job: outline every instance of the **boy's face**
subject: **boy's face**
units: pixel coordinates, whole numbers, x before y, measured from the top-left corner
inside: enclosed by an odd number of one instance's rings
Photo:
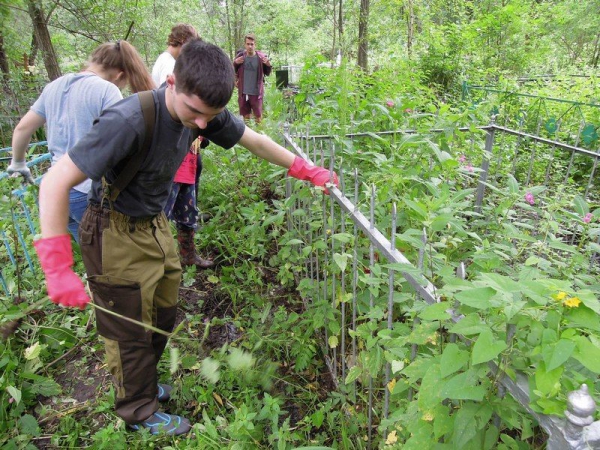
[[[248,55],[253,56],[255,53],[255,40],[247,38],[246,37],[245,44],[245,50],[247,51]]]
[[[185,126],[192,129],[198,128],[205,129],[209,122],[226,108],[215,108],[208,106],[196,95],[189,95],[178,92],[175,88],[175,78],[173,74],[167,77],[168,92],[170,91],[166,100],[168,109],[174,120],[179,121]]]

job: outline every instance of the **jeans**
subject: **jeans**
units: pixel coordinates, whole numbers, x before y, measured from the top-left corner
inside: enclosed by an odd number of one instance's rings
[[[74,189],[71,189],[69,195],[69,214],[68,229],[77,243],[79,243],[78,230],[84,212],[87,206],[88,193],[83,193]]]

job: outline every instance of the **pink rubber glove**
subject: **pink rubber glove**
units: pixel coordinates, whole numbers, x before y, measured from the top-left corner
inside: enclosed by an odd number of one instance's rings
[[[43,270],[45,274],[48,294],[52,302],[69,307],[78,307],[82,310],[89,301],[82,280],[72,271],[73,261],[71,241],[70,235],[65,234],[49,238],[41,239],[34,242],[35,247]]]
[[[296,156],[293,163],[288,172],[289,176],[302,180],[306,180],[311,182],[316,186],[324,187],[325,183],[332,182],[337,187],[339,184],[337,174],[333,172],[333,180],[331,180],[330,171],[325,168],[311,165],[306,161],[298,156]],[[325,187],[325,193],[329,194],[329,192]]]

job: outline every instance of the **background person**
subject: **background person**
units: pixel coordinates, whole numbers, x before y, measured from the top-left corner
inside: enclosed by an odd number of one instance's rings
[[[133,92],[153,89],[153,82],[143,61],[135,48],[126,41],[121,40],[113,43],[102,44],[93,51],[85,68],[81,72],[62,76],[47,85],[40,96],[17,125],[13,133],[12,142],[12,160],[7,170],[8,174],[19,173],[29,182],[33,183],[33,178],[26,164],[25,155],[32,136],[36,130],[46,124],[46,134],[53,165],[90,130],[95,119],[100,116],[102,111],[123,98],[119,89],[123,88],[128,84]],[[78,243],[78,226],[87,204],[87,198],[91,185],[91,179],[83,181],[72,188],[69,194],[69,214],[68,229]]]
[[[180,23],[172,27],[172,28],[167,40],[167,48],[157,59],[152,69],[152,78],[157,88],[165,82],[167,75],[172,74],[176,60],[180,53],[183,45],[192,38],[197,38],[198,34],[195,28],[190,24]]]
[[[197,197],[200,177],[202,170],[202,159],[200,150],[208,145],[209,141],[199,137],[190,147],[189,151],[176,174],[170,194],[164,210],[168,219],[174,221],[176,227],[181,261],[182,265],[187,266],[194,265],[201,269],[206,269],[214,266],[214,262],[199,256],[196,250],[194,238],[200,216],[206,222],[209,218],[208,214],[200,215],[197,205]],[[173,73],[175,63],[183,45],[191,39],[198,38],[197,32],[193,26],[186,24],[178,24],[173,27],[167,41],[168,47],[166,51],[160,55],[155,64],[152,71],[153,80],[158,88],[165,81],[167,76]]]
[[[253,113],[257,124],[261,123],[264,92],[264,77],[271,74],[272,67],[270,62],[265,54],[255,49],[256,43],[256,38],[254,34],[250,33],[244,37],[245,41],[245,50],[237,53],[233,63],[236,75],[236,83],[238,90],[238,98],[239,112],[247,123]]]
[[[234,74],[231,61],[220,48],[197,39],[186,44],[177,60],[174,73],[167,76],[166,83],[154,92],[156,118],[151,148],[141,167],[113,202],[103,186],[114,182],[124,161],[144,144],[146,128],[139,98],[132,96],[105,110],[87,135],[74,146],[45,176],[40,187],[40,209],[41,239],[34,242],[45,276],[48,295],[53,302],[66,306],[85,307],[89,300],[82,282],[73,271],[71,242],[65,234],[69,189],[88,177],[93,180],[89,203],[81,224],[82,254],[95,304],[168,332],[174,328],[182,269],[174,247],[170,227],[163,211],[175,173],[196,137],[200,135],[227,150],[238,143],[260,158],[289,169],[288,175],[322,186],[331,180],[329,170],[309,164],[264,135],[256,133],[225,109],[234,89]],[[192,428],[190,422],[182,417],[158,411],[157,365],[167,343],[167,337],[96,309],[96,324],[105,344],[108,367],[115,382],[117,414],[133,429],[147,428],[153,433],[185,434]]]

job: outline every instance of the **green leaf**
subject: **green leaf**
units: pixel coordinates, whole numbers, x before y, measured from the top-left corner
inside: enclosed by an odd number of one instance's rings
[[[476,314],[471,314],[466,316],[456,324],[450,328],[449,332],[465,336],[478,334],[490,328],[486,324],[482,322],[480,317]]]
[[[548,354],[544,353],[544,359],[546,366],[546,371],[551,371],[556,368],[560,366],[570,358],[574,351],[576,346],[575,342],[568,340],[564,339],[560,339],[557,343],[550,346],[552,348]]]
[[[582,302],[585,306],[591,309],[598,314],[600,314],[600,302],[594,293],[588,290],[581,290],[576,293],[576,295]]]
[[[507,177],[507,182],[510,194],[518,194],[520,190],[519,184],[515,178],[510,173]]]
[[[15,401],[17,405],[21,402],[22,395],[20,390],[13,386],[8,386],[6,389],[11,396]]]
[[[338,346],[339,342],[338,337],[335,335],[331,335],[333,336],[329,336],[328,340],[328,344],[330,348],[335,348]]]
[[[478,377],[475,370],[471,370],[457,375],[448,380],[444,385],[441,392],[442,397],[454,400],[469,400],[480,401],[484,398],[486,391],[485,387],[478,384]]]
[[[203,420],[203,424],[205,428],[206,433],[211,437],[215,439],[219,438],[219,432],[215,426],[210,418],[210,417],[205,409],[203,409],[202,412]]]
[[[362,372],[360,367],[356,366],[353,366],[349,371],[347,377],[346,375],[345,384],[349,384],[353,382],[360,376]]]
[[[43,347],[41,346],[39,342],[34,342],[36,343],[26,349],[24,353],[26,360],[32,360],[39,357],[41,351]]]
[[[587,203],[583,197],[577,194],[573,200],[573,206],[575,211],[578,215],[582,217],[586,215],[585,214],[589,212],[589,207]]]
[[[315,428],[320,428],[323,423],[325,415],[324,414],[323,410],[320,409],[316,411],[310,416],[312,424]]]
[[[560,381],[563,371],[563,367],[559,367],[552,370],[547,370],[544,362],[540,361],[537,365],[535,373],[535,381],[537,390],[545,396],[554,396],[560,389]]]
[[[332,239],[344,243],[348,243],[352,241],[353,237],[353,235],[348,233],[336,233],[332,235]]]
[[[201,364],[200,373],[205,379],[211,383],[215,384],[219,381],[220,375],[219,370],[220,366],[219,362],[211,358],[205,358]]]
[[[179,364],[179,349],[176,347],[171,346],[170,349],[170,373],[173,374],[178,370]]]
[[[479,309],[487,309],[491,306],[490,301],[492,297],[496,294],[495,290],[489,287],[484,287],[482,288],[477,288],[461,291],[454,294],[454,298],[462,304],[473,307]]]
[[[336,253],[332,256],[336,264],[340,269],[343,273],[345,271],[347,264],[348,258],[349,260],[350,255],[346,254],[342,254]]]
[[[452,438],[455,450],[465,448],[472,439],[476,436],[478,429],[476,417],[477,411],[477,406],[471,403],[467,403],[462,407],[461,407],[455,415],[454,428],[454,432]]]
[[[40,430],[39,425],[37,421],[33,416],[29,414],[25,414],[19,418],[18,422],[19,428],[22,434],[24,434],[36,437],[40,435]]]
[[[424,308],[418,315],[422,320],[430,321],[445,320],[450,318],[451,316],[447,311],[451,306],[446,302],[441,302],[439,303],[435,303]]]
[[[29,387],[29,392],[33,394],[38,394],[47,397],[56,395],[60,394],[62,390],[61,386],[52,379],[37,375],[30,377],[26,377],[33,379],[34,383]]]
[[[473,347],[472,356],[472,364],[476,365],[482,363],[489,361],[497,357],[501,352],[507,348],[507,344],[503,341],[495,340],[491,330],[488,328],[480,334]]]
[[[459,348],[457,344],[449,343],[445,348],[442,354],[440,368],[441,366],[441,376],[446,377],[451,374],[456,372],[464,367],[468,362],[470,354],[468,351],[462,350]]]
[[[576,359],[588,369],[597,374],[600,374],[600,349],[594,345],[584,336],[576,336],[572,339],[577,343],[576,351],[572,355]]]
[[[244,371],[252,369],[255,363],[255,360],[251,353],[246,352],[238,348],[231,348],[228,356],[227,357],[227,363],[233,371]]]
[[[493,273],[483,273],[480,277],[481,281],[487,286],[499,292],[521,292],[521,287],[519,283],[506,276],[501,275]]]
[[[441,395],[441,391],[443,384],[440,373],[440,366],[436,363],[431,366],[423,378],[419,390],[418,402],[419,408],[423,411],[433,410],[443,399]]]
[[[568,326],[584,327],[597,332],[600,332],[600,318],[597,313],[583,305],[578,306],[580,307],[568,309],[564,315]]]

